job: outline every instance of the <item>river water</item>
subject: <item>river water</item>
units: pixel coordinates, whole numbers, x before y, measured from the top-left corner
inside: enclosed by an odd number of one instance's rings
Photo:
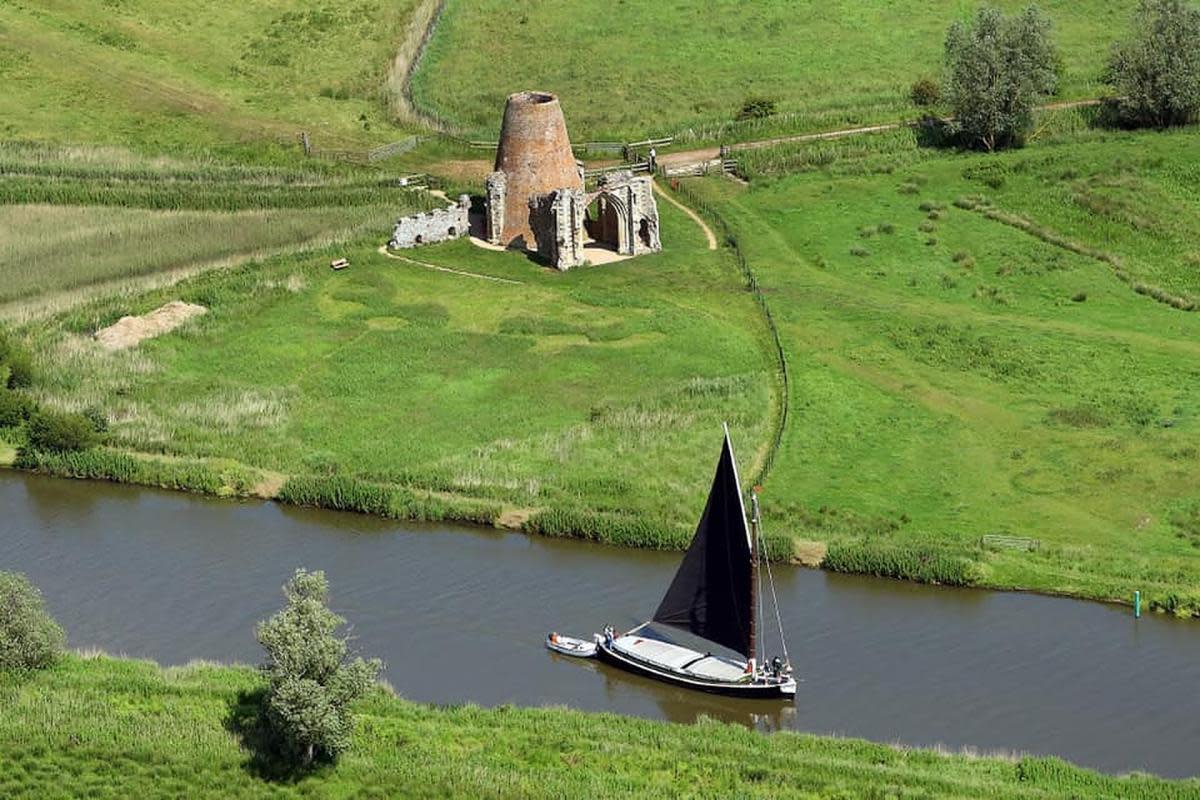
[[[730,700],[668,687],[591,662],[560,658],[542,648],[547,630],[586,636],[609,622],[626,629],[652,613],[678,564],[678,554],[641,552],[485,530],[407,524],[265,503],[237,503],[114,485],[49,479],[0,470],[0,570],[24,571],[42,588],[51,611],[68,631],[70,644],[177,664],[196,658],[257,663],[261,656],[253,626],[282,605],[281,585],[298,566],[325,570],[333,587],[332,606],[352,622],[356,648],[386,661],[385,676],[400,693],[414,700],[439,703],[557,705],[690,722],[702,714],[770,730],[785,728],[908,744],[1052,754],[1111,773],[1139,769],[1173,777],[1200,774],[1200,624],[1149,616],[1135,622],[1129,609],[1023,594],[937,588],[789,568],[777,569],[775,577],[793,662],[801,681],[795,702]]]

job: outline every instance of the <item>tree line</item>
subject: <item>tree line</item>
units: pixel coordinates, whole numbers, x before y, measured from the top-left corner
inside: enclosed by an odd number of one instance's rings
[[[945,126],[962,144],[991,151],[1021,144],[1030,131],[1036,106],[1056,94],[1063,67],[1054,39],[1051,19],[1034,4],[1011,16],[995,8],[982,8],[970,22],[954,22],[946,36],[942,79],[922,78],[911,87],[911,98],[919,107],[944,107],[950,114]],[[1135,12],[1130,34],[1113,45],[1103,79],[1113,93],[1102,101],[1113,122],[1126,127],[1167,127],[1192,123],[1200,117],[1200,8],[1184,0],[1142,0]]]

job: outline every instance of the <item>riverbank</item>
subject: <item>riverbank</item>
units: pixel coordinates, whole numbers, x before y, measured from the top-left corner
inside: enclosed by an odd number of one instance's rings
[[[483,797],[644,796],[819,798],[906,796],[930,798],[1130,798],[1174,800],[1200,797],[1200,781],[1166,781],[1146,776],[1108,777],[1050,758],[993,758],[901,749],[854,740],[785,733],[764,736],[739,726],[714,722],[680,725],[552,708],[432,707],[398,699],[382,689],[358,705],[354,746],[338,765],[299,779],[269,781],[270,766],[247,747],[254,695],[263,685],[254,669],[200,663],[165,669],[150,662],[71,655],[49,670],[21,679],[0,676],[0,694],[7,712],[0,717],[0,755],[8,766],[0,775],[0,794],[14,799],[55,796],[69,785],[74,793],[153,797],[183,792],[192,797],[327,796]]]

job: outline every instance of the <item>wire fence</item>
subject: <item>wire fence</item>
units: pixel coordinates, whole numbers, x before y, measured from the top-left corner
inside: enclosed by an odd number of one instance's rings
[[[747,290],[751,292],[763,316],[770,334],[777,372],[777,378],[781,394],[777,413],[772,426],[771,445],[758,473],[752,483],[764,483],[771,471],[781,447],[789,416],[790,396],[790,378],[788,361],[774,317],[757,276],[746,258],[735,231],[722,214],[713,206],[679,181],[672,181],[670,188],[701,214],[709,219],[718,229],[732,253],[745,282]]]

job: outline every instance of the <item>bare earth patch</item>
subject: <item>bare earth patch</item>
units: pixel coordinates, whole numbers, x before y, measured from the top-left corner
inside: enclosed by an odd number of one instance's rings
[[[112,325],[96,332],[95,339],[104,348],[112,351],[127,349],[135,346],[144,340],[154,338],[176,329],[190,319],[207,313],[206,307],[181,301],[172,301],[146,314],[139,316],[125,316]]]

